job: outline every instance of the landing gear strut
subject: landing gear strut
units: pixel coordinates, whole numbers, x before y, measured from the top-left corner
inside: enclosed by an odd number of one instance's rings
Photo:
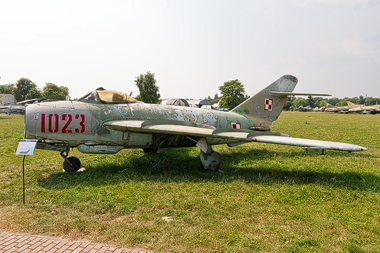
[[[64,151],[63,150],[60,154],[64,160],[63,165],[63,169],[67,172],[73,172],[71,173],[78,171],[81,165],[81,164],[80,160],[76,157],[66,157],[68,156],[68,152]]]
[[[207,172],[218,172],[220,168],[220,164],[222,161],[222,156],[217,152],[213,151],[212,146],[207,144],[207,139],[203,138],[199,141],[198,141],[197,145],[201,150],[200,154],[201,164],[202,169],[206,171]]]

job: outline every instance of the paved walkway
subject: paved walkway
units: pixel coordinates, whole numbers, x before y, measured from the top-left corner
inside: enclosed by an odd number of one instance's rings
[[[154,252],[142,249],[134,249],[118,248],[114,246],[105,245],[86,242],[80,241],[69,241],[64,239],[41,236],[8,233],[4,232],[0,232],[0,253],[8,253],[12,252],[23,253],[35,253],[39,252],[44,253],[103,253],[152,253]]]

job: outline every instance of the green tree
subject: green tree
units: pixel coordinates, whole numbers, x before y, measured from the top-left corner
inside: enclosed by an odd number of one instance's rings
[[[312,108],[316,107],[315,106],[315,102],[312,96],[310,95],[309,94],[307,101],[307,105],[311,107]]]
[[[365,100],[365,104],[366,106],[379,104],[379,99],[371,97],[367,97]]]
[[[336,104],[340,102],[340,99],[338,98],[331,98],[327,100],[327,104],[328,103],[335,106]]]
[[[318,102],[318,107],[324,107],[327,102],[327,99],[323,99]]]
[[[316,107],[321,107],[320,104],[321,101],[324,100],[322,97],[313,97],[314,105]],[[323,103],[322,107],[324,105]]]
[[[149,70],[146,75],[140,74],[140,76],[136,78],[135,82],[137,87],[138,87],[140,94],[135,98],[142,101],[146,103],[159,103],[160,99],[159,88],[156,84],[156,81],[154,77],[154,73],[150,73]]]
[[[15,100],[18,102],[22,101],[26,99],[26,96],[31,89],[36,88],[38,86],[29,79],[25,78],[21,78],[17,81],[16,86],[16,87],[13,91],[14,97],[15,95]]]
[[[13,94],[13,90],[15,89],[15,84],[7,84],[5,85],[0,85],[0,94]]]
[[[219,91],[220,90],[222,95],[219,104],[220,108],[227,108],[232,109],[234,108],[242,102],[244,101],[244,91],[245,93],[244,85],[237,79],[233,80],[231,80],[224,83],[224,85],[219,87]]]
[[[25,98],[26,99],[30,99],[41,98],[42,96],[42,94],[40,90],[36,88],[32,88],[28,93]]]
[[[283,110],[290,110],[294,109],[292,107],[292,103],[295,99],[295,97],[293,96],[289,96],[287,99],[287,101],[283,108]]]
[[[306,100],[302,98],[299,98],[295,99],[292,103],[294,109],[298,109],[301,105],[304,107],[306,107],[308,104],[307,100]]]
[[[53,83],[46,83],[46,84],[43,88],[43,96],[47,99],[61,100],[65,100],[69,93],[68,90],[68,88],[64,86],[59,86],[59,87]]]
[[[218,99],[219,98],[217,92],[214,96],[214,99]]]
[[[366,101],[365,102],[365,98],[361,95],[360,95],[358,100],[358,104],[364,105]]]
[[[340,99],[340,101],[335,105],[338,106],[347,106],[347,102],[351,102],[354,103],[356,102],[354,98],[350,98],[346,97],[342,99]]]
[[[220,99],[210,99],[210,101],[209,99],[210,103],[214,104],[218,103]]]

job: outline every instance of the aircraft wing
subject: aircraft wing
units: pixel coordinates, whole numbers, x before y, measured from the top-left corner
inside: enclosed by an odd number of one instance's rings
[[[368,150],[367,148],[352,144],[336,142],[324,141],[307,139],[299,138],[288,137],[278,136],[259,136],[254,138],[253,137],[253,141],[268,143],[287,145],[298,146],[308,149],[325,149],[345,151],[363,151]]]
[[[345,151],[365,151],[367,148],[356,145],[344,143],[324,141],[289,137],[288,135],[274,132],[267,132],[244,129],[218,129],[210,127],[195,126],[191,125],[186,125],[176,121],[171,122],[167,121],[149,120],[120,120],[118,121],[109,121],[105,123],[106,126],[117,131],[125,131],[149,133],[157,133],[175,135],[180,135],[200,137],[207,137],[227,139],[250,142],[259,142],[276,144],[298,146],[310,149],[325,149]]]
[[[242,141],[252,141],[251,139],[256,136],[267,135],[288,136],[280,133],[270,132],[263,132],[251,130],[237,129],[218,129],[206,125],[200,126],[190,125],[176,121],[143,120],[121,120],[119,121],[109,121],[105,123],[106,126],[112,129],[120,131],[142,132],[147,133],[157,133],[175,135],[180,135],[200,137],[208,137],[230,139]]]

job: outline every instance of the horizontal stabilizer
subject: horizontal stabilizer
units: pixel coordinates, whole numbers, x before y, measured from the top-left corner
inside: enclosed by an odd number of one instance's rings
[[[322,94],[306,93],[301,93],[285,92],[271,91],[270,93],[274,96],[282,97],[287,96],[332,96],[329,94]]]

